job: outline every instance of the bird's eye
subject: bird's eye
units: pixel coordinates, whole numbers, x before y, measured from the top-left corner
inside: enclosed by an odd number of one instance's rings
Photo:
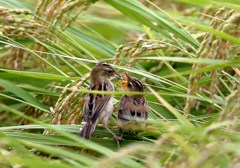
[[[113,70],[108,70],[106,71],[110,74],[113,73]]]

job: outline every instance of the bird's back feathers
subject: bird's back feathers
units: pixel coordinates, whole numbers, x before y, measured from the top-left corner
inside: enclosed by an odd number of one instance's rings
[[[93,132],[94,131],[99,118],[100,116],[100,119],[104,119],[104,117],[108,117],[111,115],[107,114],[100,114],[103,113],[112,113],[112,108],[111,111],[108,111],[108,109],[105,110],[109,105],[111,99],[112,95],[97,94],[94,94],[90,93],[86,95],[84,107],[84,119],[86,123],[80,132],[80,136],[87,139],[90,139]],[[90,90],[109,91],[113,91],[114,89],[112,83],[109,81],[107,81],[109,82],[92,84]],[[110,105],[113,106],[113,105],[114,104]]]
[[[146,99],[142,96],[131,96],[124,95],[121,99],[118,108],[118,118],[123,125],[128,123],[135,122],[137,121],[135,120],[146,119],[147,119],[148,115],[148,111],[149,111]]]

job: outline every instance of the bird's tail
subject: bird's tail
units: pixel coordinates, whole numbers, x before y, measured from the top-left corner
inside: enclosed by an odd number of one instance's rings
[[[79,135],[84,138],[87,139],[91,139],[91,136],[93,132],[95,129],[96,123],[92,123],[86,122],[85,124],[80,131]]]

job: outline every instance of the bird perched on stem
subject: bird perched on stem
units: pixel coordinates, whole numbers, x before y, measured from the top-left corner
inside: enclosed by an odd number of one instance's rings
[[[144,96],[143,94],[135,94],[133,95],[123,95],[121,98],[118,108],[118,118],[120,122],[120,129],[123,131],[132,132],[139,131],[144,127],[145,123],[138,120],[146,120],[148,117],[148,112],[149,110],[147,101]],[[143,84],[137,79],[133,77],[131,77],[125,73],[125,75],[126,81],[124,81],[120,82],[120,84],[126,91],[135,92],[142,92],[144,91]]]
[[[101,121],[104,127],[113,135],[117,142],[119,147],[119,142],[120,138],[111,131],[107,126],[109,117],[110,117],[113,111],[113,102],[114,100],[113,95],[105,94],[96,94],[90,93],[86,95],[85,100],[84,106],[83,108],[85,125],[81,128],[80,132],[80,136],[86,139],[90,139],[92,134],[93,133],[98,122],[99,121]],[[91,77],[91,81],[90,90],[92,91],[96,90],[97,91],[114,91],[114,87],[111,81],[109,80],[113,77],[117,77],[121,78],[121,77],[112,67],[112,66],[104,62],[100,62],[92,69],[90,77]]]

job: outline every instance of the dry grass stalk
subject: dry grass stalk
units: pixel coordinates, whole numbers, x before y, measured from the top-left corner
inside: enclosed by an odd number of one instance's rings
[[[219,122],[227,120],[236,121],[239,119],[240,103],[240,73],[239,69],[236,69],[237,73],[235,74],[237,75],[236,79],[238,80],[233,87],[233,91],[230,95],[226,97],[225,102],[226,102],[224,108],[221,113],[219,120]]]
[[[151,40],[144,39],[136,41],[127,43],[119,46],[117,50],[113,60],[113,64],[117,64],[119,60],[119,65],[127,66],[129,68],[136,66],[136,65],[140,60],[139,58],[144,55],[148,56],[149,54],[166,55],[171,56],[172,54],[173,58],[175,55],[182,56],[186,56],[186,54],[190,54],[187,51],[174,45],[173,44],[158,40]],[[157,64],[153,66],[147,71],[154,74],[155,73],[159,72],[166,63],[168,68],[173,65],[170,65],[167,61],[149,60],[145,60],[143,61],[156,63]],[[146,82],[148,78],[145,77],[141,79],[143,80],[142,81]]]
[[[60,24],[61,30],[64,30],[71,25],[71,24],[77,17],[80,13],[89,8],[90,5],[96,1],[92,0],[87,1],[83,0],[73,0],[75,1],[59,0],[47,1],[39,0],[36,9],[36,15],[39,17],[34,17],[30,11],[18,9],[10,10],[12,9],[1,8],[0,11],[1,20],[0,23],[0,32],[5,36],[9,38],[19,40],[36,38],[40,41],[46,42],[46,39],[51,39],[54,41],[57,39],[53,39],[52,31],[54,31],[52,25],[57,26],[55,25]],[[39,63],[39,60],[34,58],[23,50],[21,49],[11,48],[2,59],[3,66],[8,68],[21,70],[29,68],[34,68],[39,67],[43,70],[47,68],[45,63]],[[67,121],[61,121],[66,119],[64,109],[55,109],[55,112],[61,111],[58,115],[58,121],[56,122],[53,119],[52,123],[56,124],[57,123],[80,123],[82,119],[79,119],[78,114],[82,109],[78,107],[80,103],[72,101],[69,106],[72,111],[70,117],[69,115]],[[26,109],[26,113],[30,115],[35,117],[39,117],[42,112],[40,112],[36,109],[30,107]],[[39,44],[35,44],[28,47],[41,52],[47,51],[44,47]],[[41,16],[46,15],[45,20],[41,20]],[[28,60],[32,62],[27,66],[26,62]],[[42,57],[45,57],[45,54],[41,54]],[[74,94],[69,95],[74,97]],[[27,67],[30,65],[32,67]],[[33,115],[38,114],[35,116]],[[56,119],[55,117],[52,118]]]
[[[32,34],[41,26],[38,22],[34,20],[32,15],[30,11],[26,10],[1,8],[0,11],[1,20],[0,23],[0,31],[3,39],[4,39],[7,43],[9,38],[16,40],[23,40],[30,39],[28,35],[28,34]],[[7,68],[22,70],[25,68],[24,62],[27,58],[27,54],[24,54],[24,50],[19,48],[6,48],[5,46],[5,49],[9,49],[8,52],[5,52],[2,57],[1,65]]]
[[[49,1],[39,0],[36,9],[36,15],[39,17],[34,17],[30,11],[21,9],[8,9],[1,7],[0,10],[0,15],[1,19],[0,24],[0,33],[4,36],[11,39],[18,40],[31,39],[36,38],[41,41],[46,41],[46,39],[50,39],[54,40],[52,35],[53,27],[58,25],[56,24],[60,24],[61,30],[63,31],[70,26],[80,13],[89,8],[90,5],[97,0],[88,0],[90,1],[82,0],[76,0],[72,1],[62,0],[57,0]],[[31,55],[27,54],[23,51],[19,54],[15,54],[19,52],[19,49],[10,48],[11,52],[6,53],[6,55],[3,60],[7,64],[2,66],[14,69],[17,65],[17,69],[24,69],[25,65],[24,64],[25,59],[27,56],[31,57]],[[39,45],[30,45],[29,47],[42,52],[46,51],[44,47],[38,44]],[[14,62],[13,59],[18,60],[18,64],[15,64],[10,67],[9,62]],[[42,66],[41,68],[46,69],[46,65],[42,64],[37,64],[33,63],[33,65]],[[46,15],[45,20],[41,20],[42,15]],[[19,58],[11,57],[8,55],[13,55]]]
[[[35,20],[31,12],[26,10],[18,9],[11,9],[1,8],[0,11],[1,20],[0,23],[0,31],[3,36],[2,38],[8,43],[9,39],[14,40],[29,40],[33,38],[44,39],[48,35],[47,31],[45,31],[46,26],[45,28],[39,21]],[[8,52],[5,52],[1,62],[2,66],[13,69],[21,70],[29,68],[32,68],[28,66],[31,65],[31,66],[38,65],[43,65],[41,64],[35,63],[35,59],[31,59],[32,63],[28,65],[27,62],[29,59],[30,55],[26,53],[23,49],[10,47],[8,48]],[[44,30],[40,34],[39,29]]]
[[[77,91],[84,83],[89,77],[90,75],[89,73],[85,75],[80,79],[71,84],[66,85],[63,90],[57,101],[55,105],[51,110],[52,114],[51,115],[51,124],[79,124],[82,122],[83,114],[82,109],[84,102],[84,95],[83,95]],[[53,131],[47,130],[45,130],[44,134],[51,134],[52,132]],[[69,90],[71,90],[70,94]]]
[[[227,56],[230,54],[232,48],[232,44],[228,41],[223,39],[218,38],[214,36],[207,32],[202,42],[197,54],[197,58],[221,59],[225,60],[228,59],[234,59]],[[211,27],[215,29],[219,30],[234,36],[239,36],[239,24],[238,17],[239,19],[239,14],[233,11],[230,11],[224,8],[217,11],[212,21]],[[202,76],[202,73],[199,73],[195,74],[191,74],[189,78],[188,94],[192,96],[196,95],[196,94],[199,90],[199,86],[198,84]],[[219,70],[215,70],[211,72],[210,76],[212,80],[209,89],[212,98],[214,98],[216,94],[216,88],[219,84],[219,80],[217,76],[219,74],[220,68]],[[184,116],[187,118],[189,114],[192,107],[196,105],[196,101],[195,100],[191,98],[187,98],[186,103],[184,109]],[[192,67],[193,70],[199,69],[205,67],[205,65],[201,64],[194,64]],[[222,22],[225,21],[226,19],[226,22]]]
[[[120,63],[118,64],[123,65],[129,67],[134,67],[139,60],[138,59],[138,58],[147,53],[152,53],[158,49],[161,49],[166,47],[166,46],[163,42],[159,41],[143,40],[138,40],[140,41],[130,42],[119,46],[117,50],[113,60],[113,64],[116,64],[118,60]]]
[[[219,122],[221,122],[225,120],[231,120],[233,123],[239,119],[239,115],[238,113],[240,110],[240,103],[239,105],[240,97],[240,89],[237,90],[236,89],[233,93],[226,97],[225,101],[225,103],[226,101],[225,106],[221,113],[219,120]]]
[[[0,10],[1,21],[0,22],[0,31],[3,36],[13,39],[23,40],[24,39],[29,39],[29,36],[26,34],[32,34],[32,32],[36,31],[41,25],[35,20],[34,20],[32,15],[30,11],[26,10],[18,9],[9,9],[1,7]]]
[[[91,4],[96,2],[98,0],[75,0],[71,1],[65,0],[53,0],[51,1],[39,0],[35,11],[37,16],[41,17],[44,15],[46,15],[46,22],[51,23],[55,26],[58,24],[60,25],[62,31],[66,30],[76,19],[82,12],[88,9],[91,5]]]

